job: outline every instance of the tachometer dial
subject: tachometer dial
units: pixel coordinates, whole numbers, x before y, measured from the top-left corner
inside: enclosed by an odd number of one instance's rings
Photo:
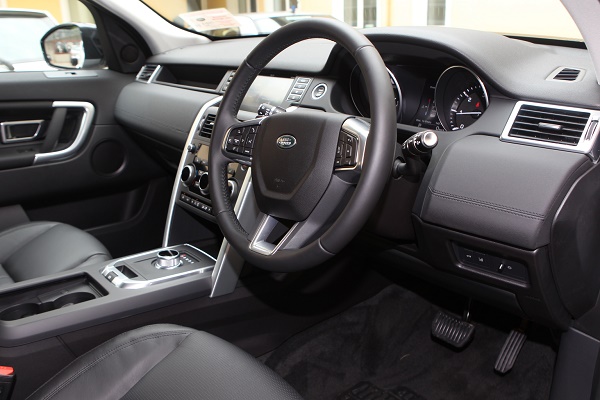
[[[436,85],[435,98],[440,121],[446,130],[459,130],[467,127],[474,123],[487,109],[489,102],[487,92],[480,78],[473,71],[461,66],[454,66],[445,70],[440,76]]]

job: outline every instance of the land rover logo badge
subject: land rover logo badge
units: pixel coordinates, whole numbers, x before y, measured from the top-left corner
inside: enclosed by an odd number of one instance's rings
[[[295,146],[296,144],[296,139],[293,135],[286,134],[279,137],[278,137],[276,142],[278,147],[282,149],[289,149]]]

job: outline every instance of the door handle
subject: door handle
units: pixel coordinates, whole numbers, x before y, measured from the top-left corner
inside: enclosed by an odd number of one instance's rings
[[[35,154],[33,164],[38,165],[63,160],[72,157],[80,150],[88,136],[91,127],[95,112],[94,106],[90,102],[68,101],[56,101],[51,105],[56,109],[48,129],[46,140],[42,148],[42,152]],[[58,140],[66,115],[66,111],[70,108],[82,109],[82,116],[80,122],[79,128],[73,141],[68,147],[56,151],[52,151]]]
[[[31,141],[36,139],[40,133],[44,120],[26,120],[22,121],[13,121],[0,123],[0,132],[2,143],[8,144]]]

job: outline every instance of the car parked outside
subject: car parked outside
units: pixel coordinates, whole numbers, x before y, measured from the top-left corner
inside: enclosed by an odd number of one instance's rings
[[[45,70],[49,69],[42,52],[40,41],[43,35],[51,28],[57,25],[57,21],[50,13],[41,10],[19,9],[0,9],[0,50],[0,72],[8,71],[37,70]]]

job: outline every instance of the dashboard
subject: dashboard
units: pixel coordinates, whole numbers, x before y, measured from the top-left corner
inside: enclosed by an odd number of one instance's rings
[[[397,117],[397,147],[413,134],[427,129],[438,131],[439,144],[424,161],[420,175],[391,180],[364,231],[376,238],[372,244],[380,248],[378,254],[397,268],[406,269],[549,326],[565,328],[573,317],[581,316],[593,306],[600,291],[600,273],[595,266],[600,229],[581,222],[600,219],[594,199],[600,193],[599,160],[600,94],[589,55],[586,49],[534,43],[491,33],[434,27],[378,28],[363,31],[382,55],[396,99]],[[181,175],[177,205],[210,221],[214,221],[206,188],[207,151],[220,97],[226,91],[237,67],[261,39],[247,38],[186,47],[151,57],[135,81],[122,91],[115,110],[118,121],[132,132],[152,140],[158,153],[174,165],[183,160],[176,170]],[[247,121],[277,108],[290,111],[300,108],[345,114],[369,120],[370,107],[364,81],[351,56],[341,47],[325,40],[312,40],[294,45],[277,56],[263,71],[244,98],[238,118]],[[241,164],[234,164],[229,170],[230,188],[235,193],[247,175]],[[181,150],[189,144],[194,146],[181,158]],[[563,80],[563,71],[576,79]]]

